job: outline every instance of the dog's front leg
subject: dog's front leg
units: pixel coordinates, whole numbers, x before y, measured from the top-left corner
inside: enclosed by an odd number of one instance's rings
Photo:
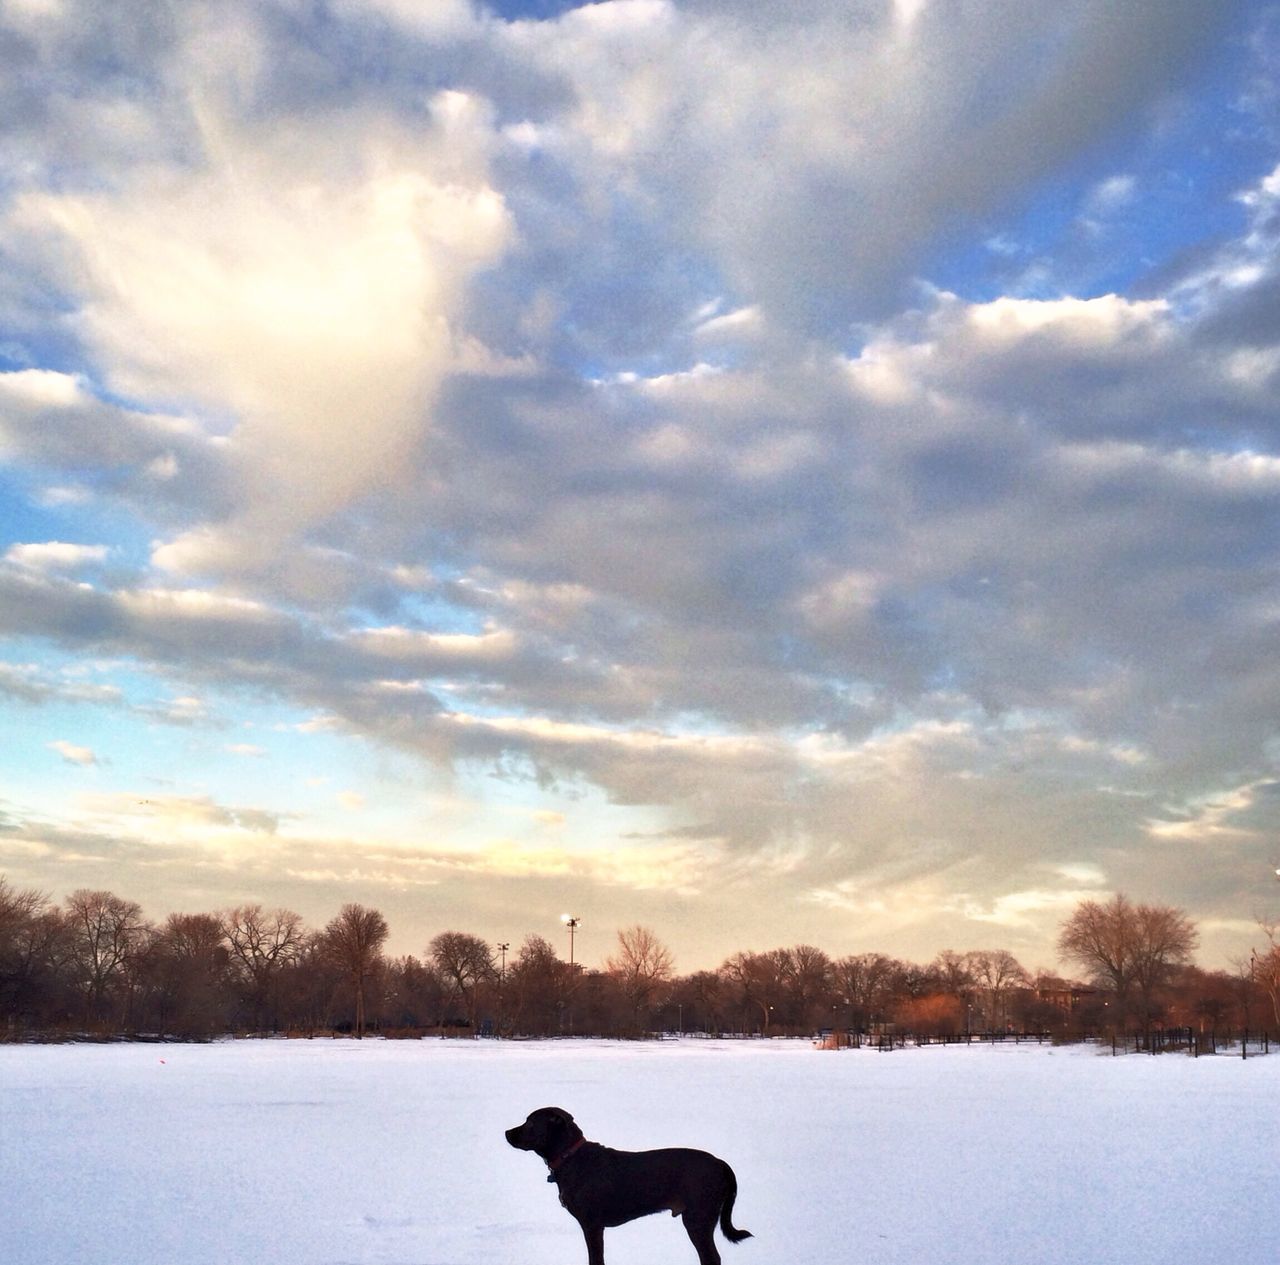
[[[583,1231],[588,1253],[588,1265],[604,1265],[603,1248],[603,1237],[604,1227],[600,1225],[590,1224],[586,1222],[579,1222]]]

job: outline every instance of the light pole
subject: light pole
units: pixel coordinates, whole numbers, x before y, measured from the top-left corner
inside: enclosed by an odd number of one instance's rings
[[[562,923],[568,928],[570,937],[570,957],[569,962],[572,974],[574,963],[574,945],[576,928],[581,920],[577,917],[566,913],[561,916]]]
[[[568,929],[570,937],[570,947],[569,972],[567,992],[571,1002],[576,982],[575,976],[574,947],[575,933],[580,920],[578,917],[566,913],[561,916],[561,921]],[[570,1035],[573,1035],[574,1028],[573,1013],[571,1007],[568,1013],[569,1029]],[[563,1025],[563,1011],[562,1013],[562,1027]]]
[[[499,1037],[501,1035],[505,1012],[505,957],[510,947],[509,942],[500,942],[495,946],[500,954],[500,974],[498,1015],[499,1025]]]

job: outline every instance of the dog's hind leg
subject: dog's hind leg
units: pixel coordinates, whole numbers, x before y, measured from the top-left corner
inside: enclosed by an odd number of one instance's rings
[[[714,1211],[709,1217],[704,1213],[696,1214],[687,1210],[682,1216],[682,1220],[691,1241],[697,1251],[699,1265],[721,1265],[721,1258],[714,1241],[714,1230],[716,1222]]]

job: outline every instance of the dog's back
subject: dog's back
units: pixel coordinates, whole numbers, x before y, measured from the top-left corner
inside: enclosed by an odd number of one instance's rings
[[[687,1148],[668,1148],[634,1152],[587,1143],[582,1156],[559,1181],[565,1195],[571,1186],[577,1202],[583,1198],[607,1226],[617,1226],[638,1217],[666,1210],[680,1216],[691,1209],[720,1208],[736,1190],[736,1178],[728,1163],[705,1151]]]

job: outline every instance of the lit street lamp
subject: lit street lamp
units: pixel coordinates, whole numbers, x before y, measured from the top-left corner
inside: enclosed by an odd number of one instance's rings
[[[574,941],[576,929],[580,921],[578,917],[566,913],[561,916],[562,923],[568,928],[570,936],[570,966],[572,970],[574,963]]]

